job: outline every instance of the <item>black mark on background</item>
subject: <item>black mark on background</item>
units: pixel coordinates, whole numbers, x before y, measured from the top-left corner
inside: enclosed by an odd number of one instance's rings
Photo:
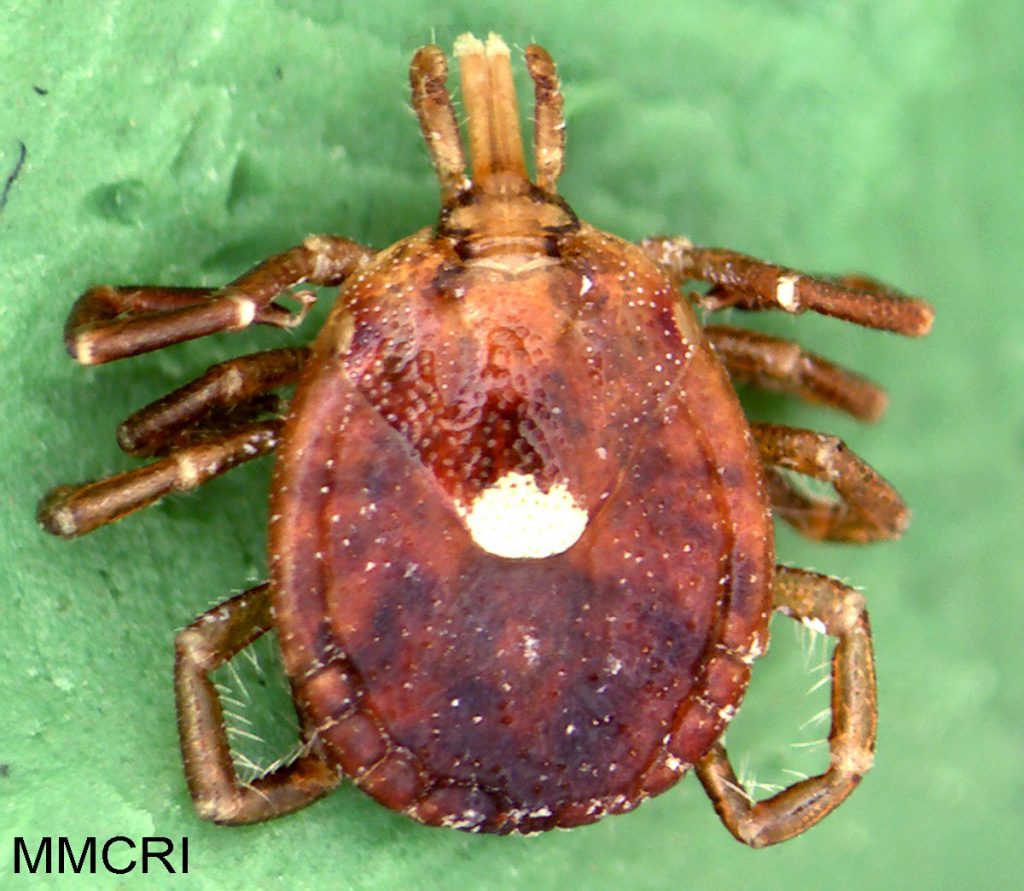
[[[42,87],[37,85],[33,85],[32,88],[38,95],[43,96],[48,95],[49,91],[48,89]]]
[[[20,173],[26,158],[27,152],[25,144],[19,140],[19,153],[13,169],[6,179],[0,194],[0,212],[2,212],[7,202],[10,190]]]

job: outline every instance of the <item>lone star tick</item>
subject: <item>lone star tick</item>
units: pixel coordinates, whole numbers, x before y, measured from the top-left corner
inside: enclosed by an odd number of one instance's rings
[[[277,453],[270,499],[269,580],[206,613],[176,637],[175,691],[185,773],[199,815],[219,823],[245,825],[309,805],[347,776],[376,800],[425,824],[500,834],[577,826],[632,809],[694,768],[728,830],[748,845],[767,845],[798,835],[838,805],[872,765],[877,699],[868,618],[862,596],[833,578],[774,564],[773,514],[813,539],[864,542],[900,536],[909,515],[896,492],[838,439],[812,431],[746,421],[729,378],[779,389],[871,421],[883,412],[886,397],[874,384],[787,341],[726,326],[698,324],[693,308],[809,310],[915,337],[931,327],[931,307],[860,276],[825,280],[675,236],[630,243],[584,224],[555,189],[563,164],[563,99],[552,58],[538,45],[524,51],[535,90],[534,180],[526,172],[509,50],[498,36],[456,40],[473,170],[467,170],[441,49],[426,45],[411,60],[412,97],[442,192],[438,222],[379,252],[336,236],[313,236],[221,288],[97,287],[78,299],[66,326],[67,349],[82,364],[101,363],[255,323],[290,328],[300,323],[313,296],[300,290],[295,314],[274,300],[301,282],[341,287],[334,309],[312,346],[275,349],[230,360],[126,419],[117,436],[126,453],[157,459],[137,470],[50,492],[38,509],[42,525],[57,536],[78,536],[273,450]],[[829,767],[764,801],[753,802],[735,777],[720,738],[744,695],[753,662],[765,651],[773,608],[835,637]],[[212,671],[274,627],[302,728],[300,755],[246,784],[236,775]],[[832,484],[833,500],[804,494],[793,473]],[[706,283],[701,294],[683,291],[688,280]],[[292,385],[287,406],[274,391]]]

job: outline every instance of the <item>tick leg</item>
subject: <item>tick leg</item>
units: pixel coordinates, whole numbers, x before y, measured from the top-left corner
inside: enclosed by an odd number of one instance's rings
[[[176,639],[175,686],[179,734],[187,781],[197,811],[202,818],[224,824],[247,824],[272,818],[303,808],[333,789],[340,782],[337,773],[312,750],[248,783],[241,783],[234,768],[220,699],[209,675],[273,627],[269,585],[264,583],[210,610],[178,634]]]
[[[267,398],[272,390],[294,383],[309,355],[308,348],[283,348],[243,356],[210,367],[204,375],[132,414],[117,429],[118,444],[126,453],[141,457],[164,454],[176,447],[192,444],[190,440],[206,438],[220,425],[237,426],[238,421],[255,417],[266,412],[283,413],[284,404],[275,397]]]
[[[65,537],[77,537],[151,504],[171,492],[188,491],[246,461],[259,457],[275,448],[282,423],[280,417],[259,420],[259,415],[283,413],[283,403],[267,391],[294,382],[309,353],[306,348],[288,348],[253,354],[213,366],[203,376],[133,414],[117,430],[121,448],[134,456],[167,456],[142,468],[76,486],[61,486],[50,491],[39,505],[38,518],[47,531]]]
[[[863,543],[900,537],[909,522],[909,510],[892,486],[856,455],[839,438],[802,429],[766,424],[752,424],[752,431],[765,466],[772,511],[809,538]],[[780,468],[831,483],[840,501],[825,500],[803,493],[781,472]]]
[[[318,285],[338,285],[373,254],[373,250],[342,238],[330,236],[312,236],[299,246],[268,259],[220,290],[138,286],[94,288],[79,297],[65,325],[65,344],[71,356],[85,366],[124,358],[221,331],[240,330],[254,323],[289,328],[298,325],[315,299],[311,292],[294,293],[302,308],[294,314],[272,301],[288,288],[306,282]]]
[[[678,282],[697,280],[710,283],[712,287],[705,295],[696,295],[697,303],[709,310],[731,307],[748,310],[779,309],[795,314],[810,310],[872,328],[891,331],[910,336],[922,336],[930,330],[935,312],[927,302],[904,295],[872,279],[854,275],[831,278],[814,277],[786,267],[768,263],[740,253],[723,249],[698,247],[681,237],[658,237],[643,240],[640,245],[672,272]]]
[[[762,847],[789,839],[817,823],[846,798],[873,764],[877,719],[877,704],[872,641],[868,617],[861,594],[834,579],[802,570],[778,567],[774,587],[775,607],[781,612],[838,638],[832,657],[832,725],[829,737],[830,765],[824,773],[795,783],[769,799],[755,803],[737,779],[723,745],[717,742],[696,766],[696,772],[725,826],[738,840],[753,847]]]
[[[50,491],[39,504],[37,518],[47,532],[67,538],[80,536],[151,504],[167,494],[195,489],[212,478],[274,449],[283,423],[281,419],[271,419],[246,425],[199,444],[180,449],[151,464],[97,481],[73,486],[60,486]]]
[[[705,327],[704,332],[734,380],[751,383],[764,389],[779,390],[794,394],[808,401],[828,405],[865,421],[876,421],[883,413],[887,404],[886,393],[872,382],[817,355],[806,352],[794,342],[739,328],[715,325]]]

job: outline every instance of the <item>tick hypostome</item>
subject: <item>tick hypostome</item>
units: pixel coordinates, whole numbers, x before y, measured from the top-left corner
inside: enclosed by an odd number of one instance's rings
[[[819,279],[726,250],[695,247],[684,238],[652,238],[635,245],[582,223],[555,189],[563,164],[562,96],[552,60],[541,47],[527,47],[525,61],[535,87],[534,179],[527,176],[508,49],[498,37],[456,41],[472,165],[467,171],[441,49],[425,46],[411,62],[413,101],[441,187],[439,222],[379,252],[338,237],[320,235],[262,263],[224,288],[100,287],[79,299],[66,326],[67,349],[82,363],[100,363],[254,323],[293,327],[313,298],[298,291],[302,309],[294,315],[274,299],[300,283],[341,286],[335,308],[312,346],[278,349],[232,359],[128,418],[118,432],[121,446],[152,463],[100,481],[53,490],[39,510],[45,528],[62,536],[79,535],[274,450],[268,582],[211,610],[178,635],[175,683],[181,743],[190,791],[203,818],[245,824],[300,809],[349,776],[375,799],[424,823],[487,832],[525,832],[578,825],[630,809],[695,769],[729,831],[749,845],[765,845],[797,835],[841,802],[871,765],[877,719],[871,640],[863,598],[835,579],[774,564],[772,514],[813,538],[865,542],[900,535],[908,513],[891,487],[833,436],[745,420],[729,378],[780,389],[871,421],[881,414],[886,398],[874,384],[787,341],[726,326],[700,326],[692,307],[822,312],[866,326],[920,336],[931,326],[931,308],[864,278]],[[720,740],[767,640],[773,608],[834,636],[831,757],[827,770],[756,804],[737,781]],[[276,628],[302,728],[300,755],[248,783],[236,775],[211,671],[269,629]],[[837,498],[820,501],[793,484],[793,472],[831,483]],[[700,294],[680,292],[689,279],[707,283]],[[295,386],[289,405],[275,393]]]

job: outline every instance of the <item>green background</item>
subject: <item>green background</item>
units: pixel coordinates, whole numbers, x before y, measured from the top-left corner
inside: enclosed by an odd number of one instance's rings
[[[0,1],[0,177],[13,172],[22,142],[28,155],[0,213],[0,447],[0,839],[0,886],[42,883],[10,877],[13,836],[189,835],[192,873],[175,887],[262,888],[278,877],[295,888],[725,888],[1006,887],[1019,881],[1022,784],[1022,498],[1024,341],[1019,307],[1024,152],[1022,19],[1016,5],[998,0],[660,2],[637,5],[531,2],[358,3],[270,0],[95,4]],[[420,827],[346,787],[302,813],[262,826],[226,830],[197,822],[185,793],[176,746],[170,678],[173,633],[211,604],[264,578],[266,460],[72,544],[45,537],[33,523],[34,502],[47,487],[132,467],[113,444],[121,417],[225,357],[293,340],[279,331],[223,335],[99,369],[77,369],[62,352],[59,330],[75,296],[94,282],[216,284],[311,232],[330,231],[382,246],[431,221],[437,192],[408,102],[405,68],[413,48],[433,38],[447,46],[463,30],[497,31],[518,46],[541,41],[559,62],[567,93],[569,165],[560,189],[584,219],[628,237],[671,231],[812,269],[869,271],[934,301],[938,321],[930,338],[914,342],[816,317],[750,320],[884,381],[893,398],[888,418],[873,428],[778,397],[750,397],[751,414],[838,433],[900,488],[916,514],[904,541],[865,548],[814,545],[780,533],[779,559],[834,574],[866,590],[876,637],[882,715],[876,768],[844,807],[804,837],[753,853],[731,840],[693,778],[628,816],[537,838],[481,838]],[[734,759],[763,784],[824,765],[821,721],[827,691],[805,692],[821,674],[822,643],[776,619],[773,647],[728,738]],[[288,744],[287,702],[269,650],[235,687],[264,743],[246,745],[253,759]],[[172,879],[134,875],[88,883],[172,885]]]

